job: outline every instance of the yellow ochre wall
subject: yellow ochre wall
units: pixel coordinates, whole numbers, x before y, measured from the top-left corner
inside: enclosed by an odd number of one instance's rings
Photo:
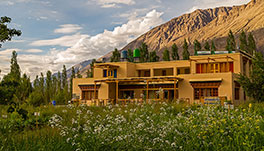
[[[189,81],[189,80],[202,79],[222,79],[222,82],[219,88],[219,93],[218,91],[219,96],[227,96],[228,99],[233,100],[235,104],[240,102],[238,100],[234,100],[234,87],[235,73],[242,73],[243,69],[243,59],[248,59],[248,57],[240,53],[235,53],[231,54],[221,54],[213,55],[193,56],[189,56],[192,61],[188,60],[168,61],[141,63],[119,62],[108,62],[104,64],[109,64],[119,66],[117,70],[117,78],[121,78],[136,77],[138,70],[143,70],[150,69],[151,77],[154,77],[154,70],[156,69],[173,68],[173,76],[177,76],[183,79],[182,81],[179,81],[179,98],[190,98],[191,102],[195,102],[194,97],[194,91]],[[223,73],[210,73],[196,74],[196,63],[208,63],[208,58],[214,58],[214,60],[209,60],[209,62],[221,62],[232,61],[234,65],[234,73],[229,72]],[[78,85],[81,84],[93,85],[95,80],[100,80],[108,78],[103,78],[103,68],[94,68],[94,78],[87,78],[77,79],[77,78],[73,80],[73,93],[81,96],[81,91]],[[115,99],[115,83],[109,84],[101,82],[96,84],[101,84],[98,95],[100,99]],[[190,68],[190,74],[177,74],[177,68]],[[248,61],[246,65],[246,75],[249,75],[250,66]],[[240,99],[244,99],[242,87],[241,87]],[[226,55],[232,58],[227,60]],[[96,63],[96,65],[100,65],[105,63]],[[138,94],[137,94],[135,90],[136,98]]]

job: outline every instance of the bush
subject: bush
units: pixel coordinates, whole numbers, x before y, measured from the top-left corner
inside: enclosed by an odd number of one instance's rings
[[[39,105],[43,104],[44,99],[42,95],[40,95],[42,94],[36,91],[35,91],[31,93],[28,100],[28,104],[33,105],[34,107],[41,106]]]

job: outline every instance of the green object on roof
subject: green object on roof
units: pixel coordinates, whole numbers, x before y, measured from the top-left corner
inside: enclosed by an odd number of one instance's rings
[[[140,56],[140,50],[136,48],[133,52],[133,57],[135,58],[139,58]]]

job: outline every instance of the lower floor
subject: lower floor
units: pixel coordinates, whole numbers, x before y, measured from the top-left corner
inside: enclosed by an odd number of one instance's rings
[[[96,81],[92,84],[87,83],[79,83],[78,88],[80,89],[79,93],[74,93],[75,98],[82,100],[82,102],[89,102],[97,100],[101,100],[98,102],[110,102],[114,103],[123,102],[140,102],[144,101],[148,102],[155,101],[172,101],[181,100],[185,101],[189,103],[205,103],[212,104],[221,102],[225,101],[229,101],[236,105],[246,101],[247,98],[243,90],[239,84],[235,79],[233,74],[220,74],[211,76],[202,76],[196,77],[189,75],[179,78],[165,79],[161,80],[156,78],[154,79],[146,79],[136,80],[128,79],[124,80],[120,79],[116,79],[100,80]]]

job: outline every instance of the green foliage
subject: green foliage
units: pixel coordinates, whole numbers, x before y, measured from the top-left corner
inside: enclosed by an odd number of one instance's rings
[[[183,50],[182,54],[183,60],[189,60],[190,52],[189,54],[188,48],[188,44],[185,38],[184,41]]]
[[[73,84],[73,80],[75,77],[75,70],[74,65],[71,70],[71,74],[70,85],[70,98],[72,98],[72,94]]]
[[[174,43],[172,46],[172,53],[171,51],[172,60],[179,60],[178,48],[176,44]]]
[[[163,61],[170,61],[170,53],[168,49],[166,48],[163,52]]]
[[[34,106],[35,107],[39,106],[44,104],[43,99],[44,101],[44,97],[37,91],[33,91],[29,96],[27,103],[30,105]]]
[[[62,76],[62,84],[63,90],[67,85],[68,87],[67,78],[67,72],[66,67],[67,66],[63,65]]]
[[[196,39],[194,42],[194,54],[197,55],[199,54],[196,52],[201,51],[202,47],[201,49],[201,45],[200,42]]]
[[[264,102],[264,62],[263,55],[260,53],[256,53],[255,57],[253,59],[252,70],[249,77],[245,76],[247,75],[240,74],[238,80],[238,81],[243,88],[246,92],[247,96],[251,97],[255,100],[260,102]]]
[[[11,37],[18,36],[19,36],[23,33],[19,30],[13,29],[7,27],[7,24],[11,22],[11,18],[4,16],[5,17],[1,17],[0,22],[0,42],[3,43],[7,41],[9,41],[13,38]],[[0,44],[0,49],[2,45],[3,44]]]
[[[210,51],[210,45],[208,41],[207,40],[204,46],[204,50],[206,51]]]
[[[226,50],[230,52],[237,50],[236,49],[236,42],[233,34],[231,30],[230,29],[227,40],[226,41]]]
[[[57,76],[58,80],[57,78],[58,82],[58,86],[57,87],[58,91],[56,92],[60,92],[62,87],[61,80],[62,82],[61,78],[61,74],[59,70],[58,73],[58,78]]]
[[[47,71],[46,78],[45,93],[45,104],[48,104],[51,100],[52,96],[51,96],[53,92],[52,91],[52,80],[51,73],[52,75],[51,71]]]
[[[9,113],[2,112],[3,107],[0,107],[0,113],[5,114],[4,118],[0,118],[0,149],[9,150],[83,150],[150,150],[194,150],[231,150],[261,150],[263,145],[264,137],[264,108],[263,104],[253,104],[251,108],[247,104],[229,111],[220,107],[208,106],[210,107],[189,106],[186,104],[175,104],[160,103],[156,104],[132,104],[125,106],[90,107],[82,106],[77,107],[72,105],[65,107],[56,107],[51,106],[35,108],[27,105],[28,119],[24,120],[17,112]],[[34,116],[34,112],[39,112],[41,116]]]
[[[253,36],[251,32],[248,37],[248,50],[251,55],[254,55],[257,49],[254,37]]]
[[[133,54],[133,50],[132,49],[128,49],[128,59],[127,57],[128,61],[129,62],[134,62]]]
[[[111,62],[120,62],[121,55],[117,48],[114,49],[116,50],[114,50],[110,59]]]
[[[248,52],[248,46],[246,33],[245,33],[243,29],[242,31],[239,38],[240,42],[240,49],[246,52]]]
[[[82,74],[81,76],[79,69],[77,69],[77,78],[82,78]]]
[[[211,48],[210,46],[211,54],[215,54],[216,49],[214,41],[212,39],[211,44]]]
[[[149,60],[149,54],[148,47],[146,43],[142,43],[139,49],[140,53],[140,62],[148,62]]]
[[[151,52],[150,51],[149,58],[149,62],[158,62],[159,60],[159,56],[157,55],[155,50]]]

